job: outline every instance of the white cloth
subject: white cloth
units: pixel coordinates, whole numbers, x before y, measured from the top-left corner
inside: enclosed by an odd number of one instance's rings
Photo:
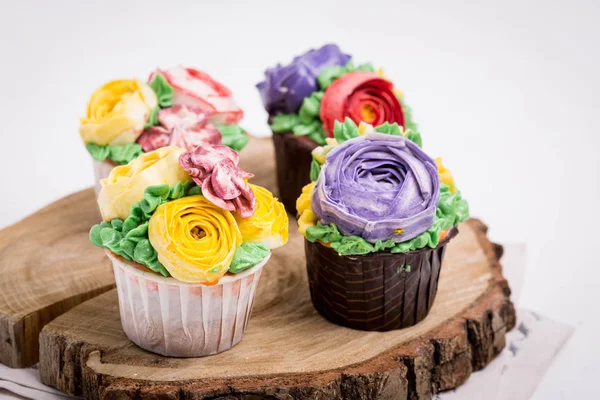
[[[548,368],[574,331],[573,327],[544,318],[533,311],[518,309],[517,314],[517,327],[506,336],[506,348],[491,364],[481,371],[475,373],[459,388],[436,395],[436,399],[447,400],[466,399],[513,400],[525,400],[530,398]],[[12,369],[0,364],[0,399],[20,399],[27,398],[39,400],[63,400],[70,397],[45,385],[40,382],[38,370],[34,368],[20,369]],[[510,282],[512,293],[511,298],[517,309],[526,269],[526,249],[524,244],[510,244],[505,246],[505,253],[502,259],[504,277]]]

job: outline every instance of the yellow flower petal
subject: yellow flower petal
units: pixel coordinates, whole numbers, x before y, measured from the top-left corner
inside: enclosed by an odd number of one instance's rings
[[[300,216],[298,220],[298,230],[301,234],[305,236],[307,228],[308,228],[315,225],[317,221],[317,217],[311,209],[307,210],[305,210]]]
[[[453,176],[449,170],[443,166],[442,160],[441,156],[435,159],[438,169],[438,173],[440,178],[440,182],[441,182],[449,186],[450,193],[456,193],[456,189],[455,182]]]
[[[100,181],[102,188],[98,196],[98,204],[104,221],[110,221],[115,218],[125,219],[130,213],[131,206],[143,199],[145,189],[149,186],[164,184],[174,185],[178,182],[184,182],[190,179],[189,175],[182,169],[179,163],[179,156],[186,150],[172,146],[167,146],[148,153],[144,153],[126,165],[114,167],[108,177]]]
[[[372,125],[363,121],[361,121],[359,125],[358,130],[360,135],[364,135],[373,131],[374,129]]]
[[[174,278],[180,281],[198,283],[216,283],[228,270],[237,247],[242,243],[242,237],[232,213],[217,206],[207,200],[201,195],[185,197],[165,203],[158,207],[149,222],[148,233],[150,242],[157,252],[159,260]]]
[[[317,221],[317,218],[312,209],[312,197],[316,182],[311,182],[313,183],[308,184],[303,187],[302,192],[297,201],[296,205],[299,216],[298,223],[298,230],[302,235],[306,235],[306,229],[311,226],[315,225]]]
[[[277,248],[284,245],[288,239],[288,233],[289,223],[287,214],[283,205],[278,199],[273,196],[271,192],[260,186],[249,184],[256,198],[256,211],[250,218],[241,218],[238,214],[234,215],[244,242],[251,242],[261,244],[270,249]]]
[[[147,84],[134,80],[115,80],[104,85],[93,94],[88,105],[86,118],[81,118],[80,135],[85,143],[94,143],[100,145],[133,143],[142,132],[147,118],[151,111],[158,103],[155,93]]]
[[[296,205],[298,215],[302,215],[304,211],[308,210],[312,210],[312,196],[316,183],[317,182],[311,182],[303,187],[301,194],[297,200]]]

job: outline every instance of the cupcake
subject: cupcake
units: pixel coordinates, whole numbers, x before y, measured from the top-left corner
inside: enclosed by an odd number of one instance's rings
[[[468,204],[456,189],[451,173],[443,167],[440,159],[434,160],[421,150],[418,141],[413,141],[411,133],[396,123],[385,123],[374,128],[364,122],[357,127],[351,118],[346,118],[343,123],[336,121],[333,130],[334,138],[328,138],[326,146],[316,148],[312,153],[315,162],[311,174],[312,183],[306,185],[297,201],[299,230],[305,237],[306,261],[312,302],[318,312],[333,323],[360,330],[385,331],[411,326],[425,318],[434,300],[446,245],[458,232],[457,225],[468,218]]]
[[[80,135],[94,161],[94,168],[96,179],[96,193],[100,190],[100,180],[106,178],[114,166],[126,164],[141,154],[167,146],[176,146],[189,150],[200,144],[223,144],[239,152],[249,141],[244,132],[237,124],[243,118],[243,111],[234,103],[230,90],[204,73],[193,68],[176,67],[167,70],[158,69],[150,75],[147,84],[136,79],[111,81],[96,90],[89,101],[85,118],[81,118]]]
[[[294,58],[290,64],[284,66],[278,65],[265,71],[265,80],[257,85],[265,108],[269,114],[269,123],[272,130],[276,156],[277,178],[280,196],[288,212],[295,213],[295,203],[304,185],[310,182],[311,152],[315,147],[325,145],[327,137],[333,137],[334,125],[335,121],[343,122],[347,117],[356,123],[365,122],[375,126],[385,122],[394,123],[412,132],[413,136],[418,136],[417,128],[411,118],[411,111],[405,103],[401,92],[395,89],[394,85],[369,63],[356,65],[350,55],[343,53],[336,44],[328,44],[318,49],[314,49]]]
[[[190,151],[171,145],[143,153],[126,165],[113,167],[107,179],[102,180],[98,200],[103,221],[90,229],[90,239],[93,244],[104,249],[112,262],[116,280],[122,326],[127,337],[141,348],[166,356],[193,357],[215,354],[229,349],[241,340],[249,318],[262,269],[270,257],[270,250],[285,244],[288,237],[288,218],[283,205],[267,190],[248,182],[252,175],[240,169],[238,153],[224,145],[201,144]]]

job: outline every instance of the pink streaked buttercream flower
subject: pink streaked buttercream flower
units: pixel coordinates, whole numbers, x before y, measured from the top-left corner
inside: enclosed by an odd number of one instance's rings
[[[179,161],[181,166],[201,189],[205,198],[217,206],[232,212],[237,212],[243,218],[248,218],[254,214],[256,207],[256,200],[253,192],[246,180],[254,176],[244,171],[238,166],[239,160],[239,154],[228,147],[220,145],[201,144],[194,149],[187,151],[180,156]]]
[[[158,119],[160,126],[154,126],[145,130],[138,140],[144,151],[148,152],[164,146],[175,146],[190,150],[201,144],[208,144],[221,145],[221,134],[209,120],[208,115],[198,108],[184,105],[175,105],[172,107],[163,109],[158,112]]]
[[[208,74],[193,68],[186,68],[179,66],[174,68],[164,69],[157,69],[164,77],[174,90],[173,104],[183,104],[199,108],[208,115],[212,123],[217,124],[234,124],[240,121],[243,116],[243,112],[233,99],[231,92],[228,88],[210,77]],[[151,81],[155,73],[152,73],[148,80]]]

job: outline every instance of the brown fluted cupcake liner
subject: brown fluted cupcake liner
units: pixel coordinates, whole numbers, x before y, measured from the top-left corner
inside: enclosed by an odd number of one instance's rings
[[[436,295],[439,277],[446,245],[458,232],[457,228],[452,228],[436,248],[426,248],[406,253],[381,252],[355,256],[341,256],[334,250],[319,243],[312,243],[305,240],[306,261],[311,297],[314,306],[321,315],[333,323],[355,329],[369,331],[385,331],[409,327],[424,319],[432,306]]]
[[[273,133],[273,140],[275,149],[277,176],[277,181],[279,192],[279,199],[284,204],[286,211],[293,215],[297,215],[296,206],[296,200],[300,195],[303,187],[310,182],[310,171],[312,159],[311,153],[318,145],[306,137],[301,136],[299,137],[295,136],[291,133]]]

